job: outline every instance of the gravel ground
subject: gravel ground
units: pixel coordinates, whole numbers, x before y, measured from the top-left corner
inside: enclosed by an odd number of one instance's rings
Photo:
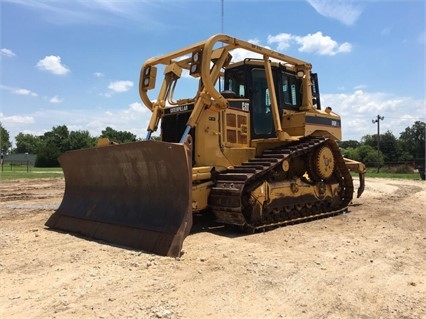
[[[264,318],[426,318],[426,183],[422,181],[379,179],[367,179],[365,192],[361,198],[354,200],[347,214],[246,236],[223,228],[198,227],[184,242],[183,255],[179,258],[162,257],[47,229],[43,224],[59,205],[63,194],[64,179],[40,179],[33,180],[0,181],[0,277],[1,281],[0,302],[0,318]]]

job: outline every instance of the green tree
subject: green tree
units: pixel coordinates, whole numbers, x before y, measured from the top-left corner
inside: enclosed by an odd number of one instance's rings
[[[370,167],[379,165],[379,167],[382,167],[384,163],[383,156],[381,153],[379,154],[376,149],[374,149],[367,145],[362,145],[359,150],[362,159],[361,162],[365,163],[365,165]]]
[[[403,156],[403,151],[400,144],[395,136],[389,130],[385,133],[380,135],[380,154],[381,160],[385,163],[395,163],[401,160],[402,154]],[[363,145],[367,145],[373,148],[377,151],[378,138],[377,134],[373,135],[366,135],[362,137],[361,141]],[[378,155],[377,154],[376,159]]]
[[[383,159],[385,163],[394,163],[398,162],[402,151],[400,148],[400,144],[398,142],[397,138],[389,131],[386,132],[386,133],[382,135],[381,133],[380,138],[380,151],[383,155]]]
[[[358,157],[359,156],[357,160],[363,162],[365,165],[370,167],[375,166],[378,164],[381,166],[383,165],[383,159],[382,154],[379,155],[376,149],[369,145],[364,144],[357,148]]]
[[[27,152],[37,154],[36,166],[43,167],[54,167],[59,166],[58,157],[63,153],[69,150],[73,150],[92,147],[95,145],[95,139],[91,137],[88,131],[69,131],[66,125],[54,126],[51,131],[49,131],[38,137],[33,135],[20,133],[16,138],[18,151],[23,153]]]
[[[11,147],[11,145],[9,133],[3,126],[1,122],[0,123],[0,151],[2,154],[6,154]]]
[[[70,145],[69,136],[70,134],[68,129],[66,125],[63,125],[59,126],[53,127],[51,131],[44,134],[44,140],[48,143],[55,145],[56,149],[57,147],[61,153],[62,153],[70,149]]]
[[[60,165],[57,159],[61,153],[60,145],[62,137],[56,132],[53,130],[45,133],[41,137],[41,141],[37,151],[37,155],[36,166],[41,167],[56,167]]]
[[[15,138],[16,143],[16,147],[14,151],[16,153],[24,153],[37,154],[38,152],[39,145],[41,144],[41,138],[37,136],[30,134],[25,134],[21,132]]]
[[[339,146],[344,149],[346,149],[350,148],[354,149],[360,146],[361,144],[361,143],[355,140],[350,140],[346,141],[343,141],[339,142]]]
[[[399,149],[398,162],[406,163],[411,161],[413,160],[413,156],[407,151],[404,148],[404,142],[398,139],[397,141],[398,149]]]
[[[80,149],[85,148],[89,148],[95,146],[96,142],[95,138],[91,137],[89,132],[85,130],[81,130],[83,131],[71,131],[69,135],[69,149],[72,150]]]
[[[120,143],[124,143],[135,142],[136,140],[136,135],[130,132],[126,131],[117,131],[113,129],[110,127],[106,127],[106,129],[102,131],[101,137],[106,138],[113,142]]]
[[[401,142],[401,146],[405,152],[411,155],[411,159],[418,161],[424,160],[425,156],[425,129],[426,125],[425,122],[417,121],[410,127],[407,127],[404,132],[400,133],[399,141]]]
[[[362,137],[361,142],[358,146],[356,141],[343,141],[339,144],[342,149],[343,156],[363,162],[368,166],[377,166],[377,162],[381,166],[386,163],[405,163],[411,161],[415,161],[418,167],[424,166],[425,162],[425,139],[426,135],[425,128],[425,122],[417,121],[411,127],[407,127],[404,132],[400,133],[399,140],[389,131],[380,135],[380,155],[377,151],[377,135],[366,135]]]
[[[41,140],[37,150],[37,155],[36,166],[43,167],[55,167],[59,166],[58,158],[60,154],[64,152],[69,149],[69,133],[68,128],[64,125],[60,126],[53,127],[51,131],[46,132],[42,137],[41,135]]]
[[[366,135],[361,138],[361,144],[369,145],[370,146],[374,148],[378,147],[377,146],[377,135]]]
[[[55,142],[53,139],[44,139],[39,146],[37,153],[37,158],[36,163],[35,165],[39,167],[55,167],[59,166],[58,158],[61,153],[62,153],[59,147]]]

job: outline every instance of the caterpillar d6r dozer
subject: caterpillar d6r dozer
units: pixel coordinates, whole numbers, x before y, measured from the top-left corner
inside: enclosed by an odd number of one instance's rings
[[[163,56],[149,59],[142,65],[139,88],[142,101],[152,113],[146,140],[127,144],[100,146],[96,148],[65,152],[59,159],[65,175],[65,191],[61,205],[46,223],[47,227],[78,233],[85,236],[162,255],[180,256],[183,241],[192,228],[192,213],[211,211],[220,223],[239,226],[249,232],[340,213],[346,211],[353,197],[354,185],[350,170],[359,172],[358,197],[363,193],[365,165],[343,157],[336,142],[341,138],[341,118],[329,108],[321,109],[317,74],[311,72],[311,64],[269,49],[225,35],[219,34],[201,42]],[[191,77],[197,80],[193,98],[176,98],[178,86],[187,88]],[[160,68],[164,76],[154,99],[149,96],[158,81]],[[160,140],[156,140],[150,135],[160,127]],[[232,55],[242,57],[235,62]]]

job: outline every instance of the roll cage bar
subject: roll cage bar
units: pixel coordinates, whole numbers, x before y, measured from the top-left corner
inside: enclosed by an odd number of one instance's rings
[[[236,49],[242,49],[262,56],[270,95],[274,126],[278,137],[283,133],[280,120],[278,104],[276,98],[275,89],[271,65],[272,60],[285,64],[286,68],[293,71],[302,81],[302,98],[301,111],[313,108],[311,74],[312,64],[261,46],[223,34],[217,34],[206,40],[162,56],[148,59],[141,68],[139,86],[140,97],[147,108],[151,110],[152,114],[148,129],[147,139],[150,139],[152,132],[156,131],[167,102],[173,103],[172,99],[177,81],[181,76],[183,70],[188,70],[191,76],[200,78],[198,91],[194,98],[185,100],[187,103],[194,102],[194,108],[187,122],[185,131],[181,139],[182,144],[191,129],[196,126],[199,118],[204,109],[208,109],[219,112],[228,107],[228,100],[214,87],[220,76],[221,68],[226,68],[232,61],[232,56],[230,52]],[[155,88],[158,64],[165,66],[164,79],[158,94],[158,98],[154,101],[149,98],[148,91]]]

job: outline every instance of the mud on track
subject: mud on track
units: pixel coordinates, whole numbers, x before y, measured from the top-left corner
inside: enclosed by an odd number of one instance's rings
[[[148,254],[47,229],[43,224],[60,204],[64,187],[63,179],[0,181],[0,318],[426,318],[426,183],[422,181],[379,179],[367,179],[365,192],[361,198],[354,200],[348,214],[276,229],[268,232],[246,235],[212,225],[205,221],[184,242],[182,257],[176,259]]]

